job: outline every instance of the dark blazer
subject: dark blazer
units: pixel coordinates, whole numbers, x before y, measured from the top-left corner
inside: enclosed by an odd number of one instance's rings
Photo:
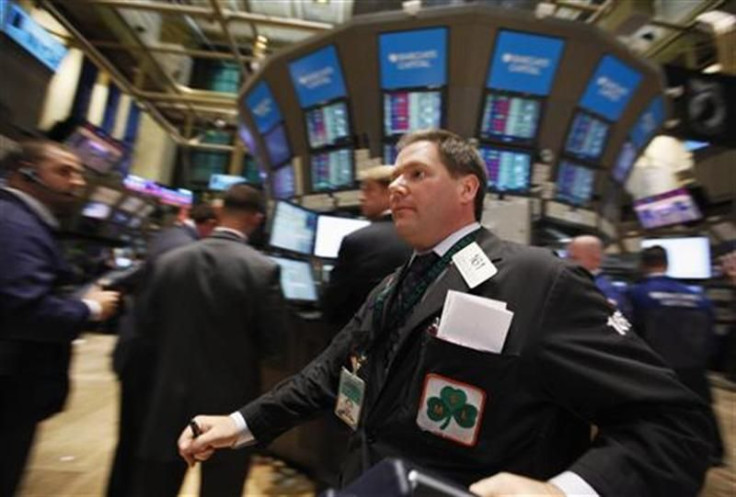
[[[167,252],[179,247],[187,245],[199,239],[197,231],[193,228],[184,224],[172,226],[162,231],[152,238],[148,248],[147,262],[152,263],[160,256]]]
[[[350,234],[343,239],[335,265],[330,274],[330,278],[322,299],[323,313],[328,321],[340,327],[344,326],[358,310],[370,292],[384,278],[398,268],[408,259],[412,252],[411,248],[398,236],[392,218],[388,215],[373,223]]]
[[[71,281],[71,272],[63,258],[52,229],[18,198],[9,192],[0,190],[0,373],[4,390],[11,382],[18,387],[18,395],[11,402],[4,398],[5,402],[20,415],[39,420],[43,419],[62,409],[68,392],[68,370],[71,351],[70,344],[82,329],[89,316],[88,307],[79,300],[66,297],[62,287]]]
[[[359,427],[350,442],[343,480],[349,481],[384,457],[400,456],[465,485],[503,470],[544,480],[571,469],[604,496],[696,495],[706,470],[708,426],[703,404],[688,391],[637,336],[611,320],[611,309],[586,271],[558,259],[545,250],[504,242],[482,228],[475,239],[499,272],[471,291],[453,264],[437,279],[400,329],[402,339],[388,372],[384,373],[385,316],[374,316],[378,296],[386,291],[390,302],[399,273],[395,273],[374,290],[355,319],[336,337],[328,348],[299,374],[240,410],[257,440],[264,443],[319,411],[333,410],[341,367],[350,368],[350,355],[364,353],[367,358],[357,373],[366,381],[366,397]],[[434,321],[440,316],[448,289],[504,301],[514,316],[501,353],[480,352],[437,339],[431,332]],[[473,444],[463,445],[419,428],[417,419],[428,407],[421,403],[424,385],[436,374],[485,393],[485,407],[477,413],[478,435]],[[590,444],[590,424],[600,428],[594,443]]]
[[[234,234],[215,232],[212,236],[164,255],[156,262],[149,288],[139,303],[141,334],[144,339],[153,341],[157,357],[150,408],[142,440],[141,452],[144,458],[175,461],[178,457],[176,443],[181,430],[192,416],[202,412],[233,412],[245,398],[253,398],[260,393],[259,361],[265,352],[272,349],[285,325],[286,314],[280,285],[278,265],[248,246]]]

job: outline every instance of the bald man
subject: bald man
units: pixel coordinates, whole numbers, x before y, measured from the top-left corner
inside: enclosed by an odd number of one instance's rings
[[[629,319],[631,315],[631,307],[629,302],[624,293],[614,286],[610,279],[603,274],[600,269],[603,257],[603,243],[599,238],[591,235],[583,235],[574,238],[568,246],[568,258],[572,260],[590,272],[594,277],[596,285],[606,297],[610,303],[623,313]]]

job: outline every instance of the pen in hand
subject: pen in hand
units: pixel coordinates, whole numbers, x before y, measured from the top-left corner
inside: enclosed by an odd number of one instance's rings
[[[196,438],[202,434],[201,430],[199,426],[196,421],[192,419],[189,424],[189,426],[192,432],[194,438]]]

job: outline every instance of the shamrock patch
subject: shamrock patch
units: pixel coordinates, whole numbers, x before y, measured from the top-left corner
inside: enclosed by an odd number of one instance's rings
[[[485,403],[485,392],[475,387],[435,374],[430,373],[426,376],[424,388],[417,416],[417,425],[422,429],[444,438],[469,446],[475,445]]]

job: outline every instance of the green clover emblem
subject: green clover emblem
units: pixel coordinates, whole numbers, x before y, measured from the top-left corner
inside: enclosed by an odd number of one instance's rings
[[[440,397],[430,397],[427,402],[427,416],[433,421],[438,422],[445,420],[440,429],[445,430],[453,418],[462,428],[471,428],[476,422],[478,414],[477,408],[467,403],[467,394],[461,389],[456,389],[450,386],[445,386],[440,392]]]

